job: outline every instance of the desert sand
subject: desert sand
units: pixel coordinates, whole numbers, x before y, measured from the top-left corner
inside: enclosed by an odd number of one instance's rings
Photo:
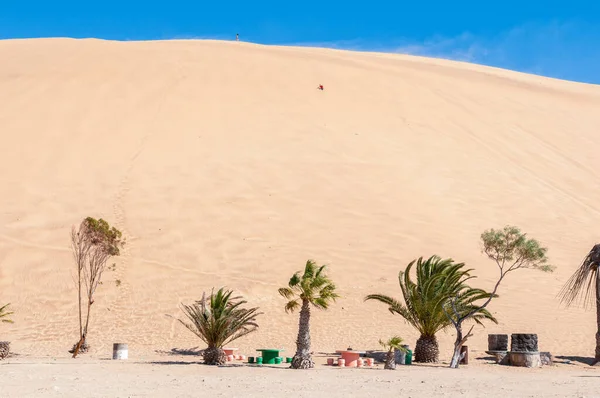
[[[127,362],[83,358],[77,359],[10,359],[8,363],[0,364],[1,397],[10,398],[39,397],[195,397],[206,396],[229,397],[268,397],[283,396],[306,397],[434,397],[492,398],[521,397],[567,397],[590,398],[598,397],[597,368],[562,365],[533,369],[502,367],[495,365],[464,367],[458,370],[437,366],[398,366],[396,372],[378,369],[343,369],[335,367],[321,367],[305,371],[284,369],[276,365],[259,368],[250,366],[230,366],[217,368],[198,364],[196,359],[165,357],[147,358],[143,360],[130,358]]]
[[[0,325],[0,339],[12,341],[12,351],[26,357],[49,356],[64,358],[78,335],[69,230],[87,216],[101,217],[120,228],[128,240],[125,252],[116,260],[117,272],[106,274],[96,300],[89,338],[93,356],[109,355],[113,342],[128,342],[131,355],[149,355],[201,346],[201,342],[174,319],[182,315],[177,305],[193,301],[213,287],[229,286],[261,308],[260,330],[234,344],[250,355],[261,346],[279,346],[293,353],[298,316],[285,314],[277,289],[310,258],[327,265],[343,297],[327,312],[314,312],[312,330],[313,350],[378,349],[378,339],[400,333],[413,348],[418,333],[379,303],[362,301],[366,294],[380,292],[401,297],[396,274],[415,258],[436,254],[466,263],[478,277],[473,285],[491,290],[498,272],[495,264],[481,253],[479,235],[486,229],[515,224],[548,247],[554,274],[525,269],[507,277],[490,309],[501,323],[477,327],[467,345],[474,351],[487,349],[487,333],[538,333],[541,350],[564,356],[592,356],[594,346],[595,312],[561,307],[556,295],[598,237],[600,189],[599,163],[600,87],[451,61],[401,55],[255,45],[241,42],[195,41],[115,42],[97,40],[39,39],[0,41],[0,210],[0,302],[13,304],[15,325]],[[450,358],[453,332],[439,333],[442,359]]]

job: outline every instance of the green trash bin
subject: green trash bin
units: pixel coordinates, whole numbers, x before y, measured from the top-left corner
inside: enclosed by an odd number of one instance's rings
[[[408,350],[406,353],[405,360],[405,364],[407,365],[411,365],[412,361],[413,352],[412,350]]]
[[[286,357],[286,363],[292,363],[292,359],[294,358],[290,357]]]
[[[256,357],[256,362],[258,365],[262,365],[263,363],[263,358],[261,357]]]
[[[275,364],[281,364],[282,362],[282,357],[276,357],[275,360]]]
[[[254,363],[255,358],[253,357],[248,357],[248,363],[250,364]]]

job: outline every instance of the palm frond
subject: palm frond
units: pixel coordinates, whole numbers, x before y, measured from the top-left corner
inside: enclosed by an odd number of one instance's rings
[[[326,277],[322,275],[318,275],[311,279],[310,280],[310,285],[309,285],[311,290],[320,290],[325,286],[331,283],[331,281]]]
[[[315,262],[312,260],[307,260],[305,267],[304,272],[302,276],[302,280],[309,280],[313,279],[317,271],[317,267]]]
[[[315,275],[314,274],[314,279],[315,279],[319,278],[321,274],[322,274],[326,267],[326,265],[321,265],[323,266],[319,267]],[[316,264],[315,265],[316,267]]]
[[[379,343],[384,349],[392,351],[393,350],[398,350],[402,352],[406,352],[407,350],[406,348],[402,347],[402,343],[405,341],[399,336],[394,336],[385,341],[381,339],[380,338]]]
[[[598,270],[600,263],[600,244],[595,244],[583,260],[580,266],[563,287],[559,293],[559,297],[561,302],[569,306],[583,298],[584,305],[588,307],[595,302],[596,285],[596,281]]]
[[[300,273],[298,272],[291,277],[289,282],[288,285],[291,289],[297,288],[301,281]]]
[[[389,296],[380,294],[372,294],[365,297],[365,301],[372,300],[378,301],[384,304],[388,305],[388,310],[393,314],[397,314],[401,316],[410,324],[422,333],[421,323],[415,318],[414,313],[409,307],[404,305],[399,301]]]
[[[5,323],[15,323],[9,317],[9,316],[14,314],[14,312],[8,310],[10,303],[0,307],[0,322]]]
[[[332,303],[333,300],[328,299],[330,298],[321,297],[317,297],[312,301],[312,305],[316,308],[321,310],[325,310],[329,308],[329,307]]]
[[[328,281],[328,284],[321,288],[319,292],[318,297],[325,300],[335,302],[337,298],[341,297],[337,294],[336,286],[332,283]]]
[[[290,288],[285,287],[283,288],[278,289],[279,294],[283,297],[289,300],[290,299],[294,296],[294,291]]]
[[[280,295],[289,300],[285,307],[286,312],[292,312],[296,310],[301,306],[301,302],[305,300],[318,309],[327,309],[339,296],[336,291],[336,286],[326,274],[326,265],[318,266],[314,260],[308,260],[303,271],[299,271],[294,274],[290,280],[289,284],[289,288],[281,288],[278,290]]]
[[[286,304],[285,309],[286,312],[293,312],[297,310],[301,307],[300,300],[298,299],[294,299],[296,300],[291,300]]]
[[[395,313],[399,313],[399,309],[403,306],[399,301],[390,296],[385,295],[381,294],[370,294],[365,297],[364,301],[375,300],[387,305],[388,305],[390,312]]]

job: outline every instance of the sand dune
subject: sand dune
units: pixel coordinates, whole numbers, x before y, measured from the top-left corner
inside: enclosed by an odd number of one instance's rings
[[[49,39],[0,41],[0,170],[0,302],[13,302],[16,324],[0,328],[2,339],[11,340],[14,352],[48,355],[63,354],[76,340],[77,330],[69,236],[71,226],[87,216],[103,217],[123,230],[129,242],[114,274],[107,274],[97,300],[90,339],[95,350],[106,353],[113,341],[129,342],[132,353],[195,347],[201,343],[169,316],[179,316],[178,303],[191,301],[213,286],[231,286],[263,309],[260,331],[236,344],[248,352],[265,344],[293,351],[298,316],[285,314],[277,290],[309,258],[329,265],[343,297],[328,313],[314,313],[313,349],[376,348],[378,339],[398,332],[413,345],[418,335],[397,316],[391,316],[382,305],[362,302],[367,293],[382,292],[399,296],[396,273],[414,258],[436,254],[462,261],[477,270],[477,286],[491,289],[497,270],[480,252],[479,235],[486,228],[516,224],[548,246],[555,274],[527,270],[511,275],[490,308],[501,323],[477,328],[469,346],[484,351],[488,332],[538,332],[541,349],[567,355],[592,355],[595,329],[594,312],[560,308],[555,295],[599,236],[600,171],[599,166],[600,87],[550,79],[462,63],[398,55],[359,53],[322,49],[272,47],[232,42],[201,41],[113,42],[94,40]],[[449,356],[452,333],[440,334],[443,358]]]

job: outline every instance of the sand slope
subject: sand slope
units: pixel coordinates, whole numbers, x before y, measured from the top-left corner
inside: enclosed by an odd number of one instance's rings
[[[298,316],[285,314],[277,290],[309,258],[328,264],[344,298],[326,314],[315,313],[313,331],[314,350],[376,348],[378,339],[399,332],[413,347],[417,333],[377,303],[362,303],[366,293],[383,292],[400,296],[396,275],[413,258],[435,254],[466,262],[477,270],[479,287],[490,288],[496,275],[496,266],[479,252],[479,234],[485,229],[514,223],[546,244],[557,271],[550,275],[527,270],[511,275],[490,309],[500,318],[500,326],[478,327],[469,347],[485,350],[488,332],[538,332],[542,349],[564,354],[593,354],[595,313],[558,308],[557,292],[599,236],[600,171],[598,167],[600,112],[600,87],[561,81],[461,63],[396,55],[356,53],[321,49],[268,47],[241,43],[204,41],[129,42],[57,39],[0,41],[0,138],[0,301],[14,303],[16,325],[0,327],[0,337],[13,341],[15,352],[63,355],[77,337],[69,235],[71,226],[89,215],[106,218],[125,232],[129,243],[115,274],[108,274],[98,297],[90,339],[96,350],[107,352],[112,342],[122,341],[138,352],[195,347],[200,342],[168,316],[179,316],[178,303],[199,298],[203,290],[227,284],[262,308],[261,331],[235,344],[248,351],[268,344],[293,351]],[[444,357],[448,357],[452,333],[440,335]]]

